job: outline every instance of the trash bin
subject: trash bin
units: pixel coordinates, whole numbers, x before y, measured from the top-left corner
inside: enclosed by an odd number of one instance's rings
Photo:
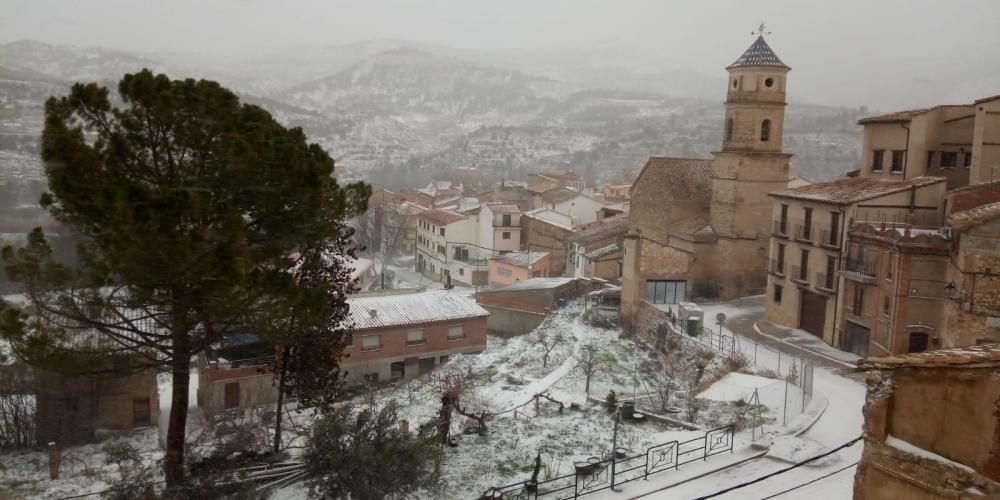
[[[627,401],[622,404],[621,410],[621,414],[624,419],[631,419],[633,415],[635,410],[635,406],[633,401]]]

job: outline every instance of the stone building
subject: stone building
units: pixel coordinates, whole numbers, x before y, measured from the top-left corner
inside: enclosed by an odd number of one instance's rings
[[[1000,181],[963,187],[948,193],[943,203],[951,212],[945,224],[922,225],[894,222],[858,222],[851,227],[847,239],[847,254],[855,257],[852,265],[845,269],[844,307],[840,323],[841,347],[862,356],[898,354],[1000,341],[1000,283],[992,271],[1000,261]]]
[[[864,450],[854,479],[854,500],[917,500],[947,498],[1000,498],[1000,348],[996,343],[889,357],[871,358],[860,363],[858,367],[869,371],[867,397],[864,407]]]
[[[567,275],[574,277],[600,278],[607,280],[616,280],[621,277],[621,261],[622,241],[628,229],[628,218],[621,216],[617,216],[595,222],[586,228],[575,233],[567,241]]]
[[[735,62],[726,68],[729,73],[722,148],[710,159],[671,158],[653,157],[643,167],[630,192],[629,234],[625,237],[622,296],[622,324],[630,330],[642,301],[657,300],[656,290],[666,286],[687,291],[679,296],[675,293],[669,300],[683,300],[686,295],[729,299],[763,291],[766,280],[766,259],[771,207],[768,193],[787,188],[790,154],[783,152],[783,127],[788,67],[776,55],[761,34]]]
[[[122,431],[142,427],[155,427],[159,414],[159,402],[155,370],[151,368],[130,369],[130,356],[116,356],[108,362],[108,373],[101,375],[73,375],[38,369],[33,370],[36,404],[37,441],[41,446],[53,441],[60,445],[77,444],[93,441],[97,430],[111,430]]]
[[[948,188],[952,189],[970,184],[1000,180],[1000,95],[978,100],[971,104],[934,106],[929,108],[902,111],[860,119],[858,123],[864,126],[861,177],[897,178],[908,179],[923,176],[940,176],[948,179]]]
[[[774,205],[768,269],[765,321],[776,325],[805,330],[830,344],[845,347],[846,336],[838,329],[844,316],[854,312],[845,301],[845,293],[852,298],[856,290],[877,286],[881,283],[872,275],[878,272],[876,256],[863,246],[847,247],[847,230],[854,222],[920,222],[930,226],[941,225],[946,182],[945,178],[921,177],[908,180],[856,177],[821,183],[771,193]],[[876,318],[874,309],[866,309],[846,323],[857,339],[859,327],[868,331]],[[862,341],[857,348],[862,351],[868,343]]]
[[[219,343],[210,347],[198,355],[197,360],[198,375],[197,404],[207,417],[212,418],[229,410],[241,409],[273,405],[277,402],[278,391],[272,375],[276,352],[274,346],[262,341],[257,334],[250,332],[241,332],[228,335]]]
[[[550,276],[562,276],[565,272],[567,257],[567,240],[574,232],[570,217],[545,208],[540,208],[524,213],[521,219],[524,249],[533,252],[550,252]]]

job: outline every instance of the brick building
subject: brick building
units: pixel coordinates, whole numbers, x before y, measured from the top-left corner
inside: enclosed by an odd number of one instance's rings
[[[622,300],[622,325],[631,330],[642,302],[664,300],[674,303],[689,296],[730,298],[762,292],[766,281],[766,259],[771,207],[767,194],[787,187],[790,155],[783,151],[783,126],[788,66],[781,61],[761,35],[735,62],[725,68],[729,73],[722,148],[710,159],[670,158],[651,157],[637,178],[630,193],[629,233],[624,240]],[[658,291],[673,290],[669,297]]]
[[[867,397],[864,407],[864,450],[854,479],[854,500],[917,500],[947,498],[1000,498],[1000,387],[1000,346],[991,344],[888,357],[872,358],[859,363],[859,368],[869,371]]]
[[[198,371],[197,405],[210,418],[227,410],[265,406],[274,404],[277,400],[277,386],[273,383],[272,370],[275,358],[275,348],[261,340],[256,333],[249,332],[241,332],[228,335],[220,342],[210,347],[198,355],[196,363]]]
[[[485,350],[488,312],[471,299],[451,290],[421,291],[408,290],[375,294],[359,294],[349,299],[351,320],[354,326],[351,340],[345,349],[341,364],[348,382],[366,379],[381,381],[400,379],[407,380],[430,371],[436,366],[447,361],[450,355],[476,353]]]

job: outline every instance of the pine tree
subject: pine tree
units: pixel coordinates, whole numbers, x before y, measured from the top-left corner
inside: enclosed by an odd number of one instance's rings
[[[41,150],[50,191],[41,201],[53,216],[79,235],[81,266],[73,270],[54,262],[42,231],[34,230],[25,249],[2,251],[8,276],[27,288],[31,314],[0,302],[0,334],[9,340],[18,356],[30,362],[65,369],[84,369],[111,350],[141,356],[147,366],[167,368],[174,375],[164,471],[171,488],[184,482],[184,443],[191,358],[235,330],[260,322],[259,314],[277,293],[294,291],[291,254],[321,247],[336,254],[350,253],[344,219],[363,211],[371,189],[362,183],[340,187],[332,177],[334,162],[318,145],[308,143],[301,129],[283,127],[260,107],[240,103],[234,94],[213,81],[175,80],[145,70],[124,76],[118,86],[121,107],[112,104],[108,89],[95,84],[75,84],[67,96],[47,100]],[[343,260],[333,260],[334,274],[343,279]]]

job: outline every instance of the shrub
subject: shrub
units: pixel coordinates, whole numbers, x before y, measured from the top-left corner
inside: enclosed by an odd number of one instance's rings
[[[618,400],[616,392],[614,390],[610,390],[606,398],[604,403],[606,408],[609,413],[613,413],[617,409],[618,405]]]

